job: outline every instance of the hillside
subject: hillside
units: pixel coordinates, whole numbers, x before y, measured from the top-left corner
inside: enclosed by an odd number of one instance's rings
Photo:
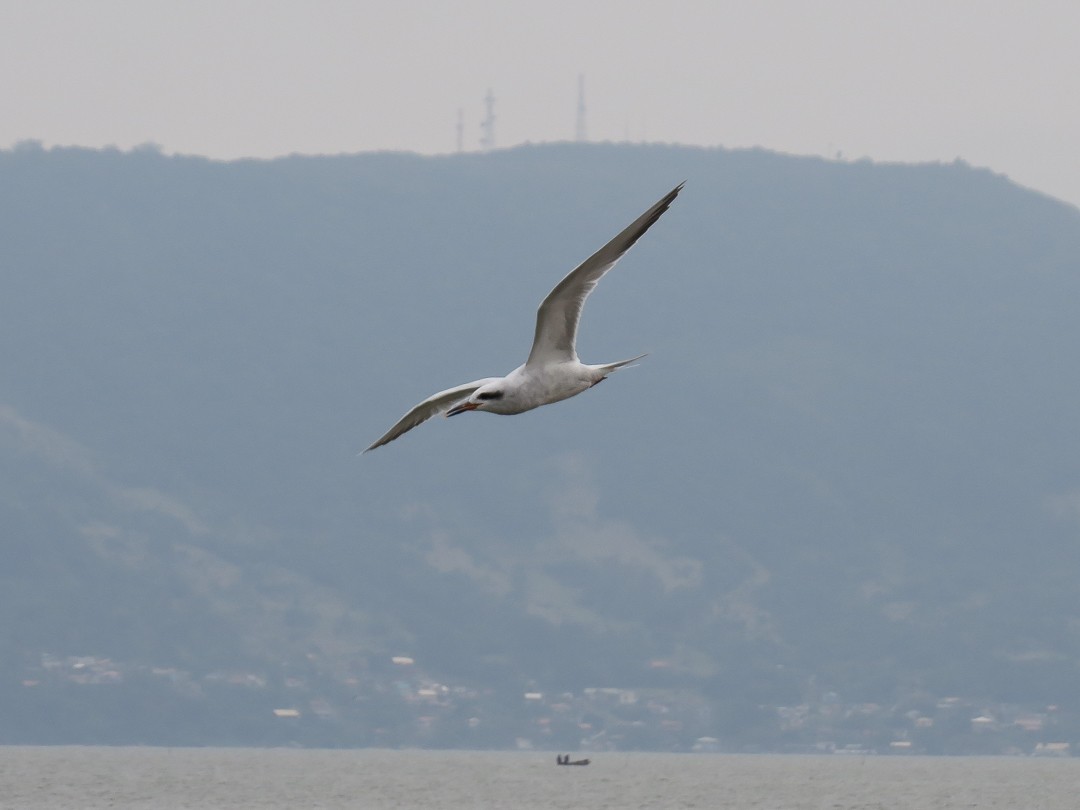
[[[390,657],[412,657],[420,680],[489,694],[489,716],[523,718],[522,692],[583,694],[591,686],[678,691],[694,731],[739,746],[776,743],[778,723],[753,707],[928,703],[949,697],[1078,711],[1072,686],[1080,659],[1075,583],[1080,577],[1080,433],[1073,424],[1080,409],[1080,212],[965,163],[915,166],[833,162],[753,151],[600,144],[539,146],[439,158],[390,153],[223,163],[154,153],[23,147],[0,153],[0,477],[0,523],[5,530],[0,647],[9,715],[3,741],[275,742],[281,732],[266,717],[299,688],[336,723],[334,734],[288,732],[306,743],[381,744],[371,730],[399,723],[349,715],[349,701],[375,706],[398,673]],[[589,299],[578,347],[586,363],[650,353],[642,365],[573,400],[511,419],[479,414],[428,423],[384,449],[356,456],[408,407],[441,387],[510,370],[526,356],[536,304],[564,273],[682,179],[686,191]],[[173,694],[184,734],[164,736],[63,676],[79,658],[108,677]],[[230,698],[203,715],[190,709],[240,672],[267,684],[253,705]],[[29,709],[26,697],[61,685],[78,722],[49,726],[50,698]],[[470,739],[459,716],[424,744],[511,744],[515,734]]]

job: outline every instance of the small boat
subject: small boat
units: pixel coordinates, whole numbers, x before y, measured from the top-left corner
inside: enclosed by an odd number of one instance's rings
[[[569,755],[561,755],[557,757],[557,765],[586,766],[590,764],[590,759],[587,758],[578,760],[570,760]]]

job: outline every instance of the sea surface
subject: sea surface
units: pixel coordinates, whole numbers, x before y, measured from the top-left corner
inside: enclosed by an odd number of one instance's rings
[[[1080,806],[1080,759],[723,755],[598,753],[587,767],[556,767],[554,754],[533,753],[191,748],[0,747],[0,808],[15,810],[239,809],[280,810],[296,808],[414,808],[418,810],[570,808],[725,808],[854,810],[976,808],[1077,810]]]

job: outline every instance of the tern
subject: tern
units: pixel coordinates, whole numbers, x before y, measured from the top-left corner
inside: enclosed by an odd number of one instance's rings
[[[635,362],[645,355],[606,364],[592,365],[580,362],[576,350],[577,330],[584,303],[599,281],[670,206],[685,184],[680,183],[616,236],[560,281],[545,298],[538,309],[533,345],[526,362],[503,377],[489,377],[462,384],[432,395],[411,409],[363,453],[393,441],[438,413],[452,416],[469,411],[480,411],[506,415],[521,413],[575,396],[596,385],[613,372]]]

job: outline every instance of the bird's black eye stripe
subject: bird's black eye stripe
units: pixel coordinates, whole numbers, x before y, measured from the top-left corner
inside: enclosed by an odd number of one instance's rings
[[[500,399],[503,397],[503,392],[499,391],[493,392],[487,392],[481,393],[477,395],[477,399],[481,400],[485,400]]]

